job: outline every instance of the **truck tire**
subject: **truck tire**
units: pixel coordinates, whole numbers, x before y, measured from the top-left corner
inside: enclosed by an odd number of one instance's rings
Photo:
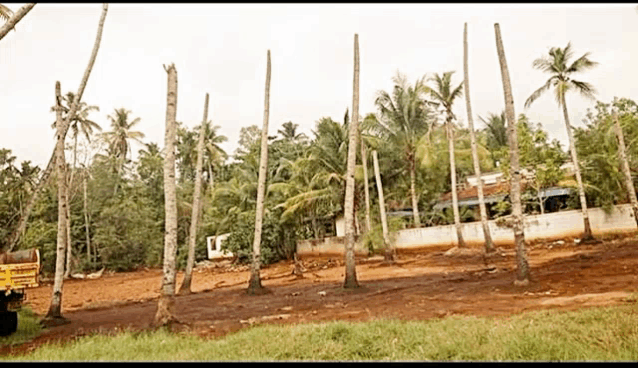
[[[0,336],[7,336],[13,333],[17,330],[18,312],[13,311],[0,312]]]

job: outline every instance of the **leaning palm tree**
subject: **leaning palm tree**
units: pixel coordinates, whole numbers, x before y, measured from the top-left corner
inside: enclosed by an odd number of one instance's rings
[[[493,243],[489,227],[486,207],[484,198],[483,187],[483,183],[481,177],[481,172],[477,150],[477,145],[474,128],[471,106],[469,88],[468,52],[467,29],[467,22],[464,25],[464,37],[463,41],[464,49],[464,88],[466,104],[468,124],[470,135],[472,156],[474,169],[475,174],[477,178],[477,192],[482,226],[484,235],[486,253],[490,253],[494,250]]]
[[[251,269],[251,274],[247,291],[250,294],[256,294],[263,293],[266,289],[262,286],[260,277],[262,224],[263,220],[265,192],[266,186],[268,158],[268,133],[269,111],[270,84],[271,78],[271,64],[270,49],[267,52],[267,67],[265,91],[264,119],[261,134],[261,142],[258,183],[256,204],[255,225],[255,230],[253,242],[253,249]]]
[[[466,247],[462,234],[462,230],[458,205],[458,201],[456,183],[456,173],[454,151],[454,131],[452,122],[455,117],[452,111],[452,107],[456,99],[463,95],[462,87],[462,83],[455,87],[452,86],[451,77],[454,72],[450,72],[446,72],[441,75],[437,74],[430,78],[430,81],[434,82],[434,87],[426,87],[426,90],[432,99],[442,107],[446,114],[446,126],[450,163],[451,187],[452,191],[453,209],[457,238],[459,247]]]
[[[0,4],[0,18],[6,21],[0,28],[0,40],[6,36],[11,29],[15,29],[15,25],[35,6],[35,3],[28,3],[23,6],[15,13],[10,9],[4,5]]]
[[[164,175],[165,213],[165,229],[162,292],[159,299],[154,321],[156,325],[166,325],[175,319],[173,314],[176,279],[176,267],[175,262],[177,247],[177,212],[175,170],[176,128],[177,84],[177,73],[174,63],[164,68],[168,74],[165,140]]]
[[[568,135],[571,156],[578,187],[584,225],[583,241],[594,240],[592,232],[587,209],[586,198],[575,146],[572,128],[570,124],[565,98],[567,92],[571,90],[579,92],[583,96],[589,99],[594,99],[595,91],[594,87],[589,83],[572,79],[572,74],[583,72],[594,67],[599,63],[589,60],[590,53],[586,53],[582,56],[570,63],[573,53],[570,42],[565,48],[553,47],[549,50],[548,56],[542,57],[533,61],[533,67],[551,75],[545,84],[532,93],[525,103],[525,107],[527,108],[542,95],[551,88],[553,88],[556,101],[563,111],[563,115]]]
[[[499,24],[495,23],[495,32],[496,42],[504,93],[505,109],[508,125],[508,138],[510,158],[510,169],[511,173],[510,186],[510,196],[512,205],[513,227],[516,251],[517,267],[517,278],[514,283],[517,285],[526,285],[529,281],[529,267],[527,258],[523,226],[521,200],[519,158],[517,135],[517,131],[512,90],[501,35]]]
[[[416,190],[416,152],[419,139],[429,130],[430,110],[424,101],[425,91],[425,77],[418,80],[411,87],[404,76],[398,73],[393,79],[394,85],[392,94],[385,91],[378,91],[375,103],[378,110],[377,123],[373,124],[373,116],[366,117],[373,131],[379,136],[390,142],[404,153],[404,158],[410,178],[410,192],[412,203],[413,220],[415,227],[420,227],[421,223],[418,207],[418,198]]]
[[[101,39],[104,24],[108,8],[108,4],[103,4],[102,13],[99,22],[96,38],[88,65],[85,71],[79,87],[74,101],[66,118],[62,121],[62,110],[57,108],[58,133],[54,154],[50,160],[49,165],[53,166],[52,162],[55,162],[59,173],[64,165],[64,142],[70,123],[71,117],[75,115],[92,69],[95,62]],[[63,278],[64,268],[64,249],[65,245],[63,231],[64,227],[60,224],[64,217],[66,212],[64,208],[60,208],[66,203],[66,191],[64,187],[66,182],[58,176],[58,195],[59,199],[58,208],[58,231],[56,257],[56,266],[52,297],[49,308],[44,320],[46,324],[51,321],[63,319],[61,312]],[[48,167],[38,183],[38,188],[46,183],[52,169]],[[60,104],[61,96],[59,83],[56,83],[56,104]],[[34,201],[39,191],[37,187],[32,196],[30,202]],[[25,226],[30,209],[27,208],[24,220]],[[18,228],[18,234],[22,233]]]

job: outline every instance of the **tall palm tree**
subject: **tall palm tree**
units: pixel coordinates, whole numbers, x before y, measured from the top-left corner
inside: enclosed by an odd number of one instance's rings
[[[212,125],[210,121],[204,124],[205,131],[204,144],[204,155],[203,157],[204,161],[203,165],[207,171],[207,187],[212,189],[214,177],[213,176],[214,168],[219,166],[228,159],[228,155],[220,145],[228,140],[226,136],[218,134],[218,130],[222,127],[218,125]]]
[[[586,53],[579,58],[570,63],[573,53],[570,42],[565,48],[553,47],[550,49],[548,55],[534,60],[533,67],[551,75],[545,84],[532,93],[526,101],[524,106],[527,108],[536,100],[553,86],[553,89],[556,101],[563,111],[563,115],[568,135],[571,156],[577,181],[584,224],[584,228],[583,241],[590,241],[594,239],[592,233],[587,208],[586,198],[579,165],[578,158],[574,142],[573,133],[570,123],[565,98],[567,92],[571,90],[579,92],[583,96],[589,99],[594,99],[595,91],[594,87],[589,83],[576,80],[572,78],[573,74],[580,73],[595,67],[599,63],[589,60],[590,53]]]
[[[638,226],[638,200],[633,182],[627,157],[627,153],[624,138],[624,136],[621,125],[619,121],[617,108],[614,107],[613,115],[614,123],[614,129],[618,142],[618,149],[623,173],[625,177],[625,185],[630,201],[634,215],[634,219]]]
[[[16,12],[12,12],[9,8],[1,4],[0,5],[0,18],[6,21],[0,28],[0,40],[6,36],[11,29],[15,29],[15,25],[35,6],[35,3],[28,3],[23,6]]]
[[[354,245],[355,247],[355,225],[354,208],[355,180],[354,176],[355,172],[358,129],[359,109],[359,49],[358,34],[354,34],[354,67],[353,90],[353,115],[349,125],[349,135],[348,148],[344,205],[345,239],[345,273],[344,288],[355,288],[359,287],[357,280],[356,273]]]
[[[416,81],[414,86],[409,85],[405,76],[399,73],[393,78],[394,86],[392,94],[380,90],[374,103],[378,110],[377,123],[372,125],[372,129],[380,136],[389,141],[403,152],[410,177],[410,192],[412,203],[413,220],[415,227],[420,227],[421,223],[418,207],[418,197],[416,191],[416,151],[419,139],[429,130],[430,110],[424,101],[424,97],[426,92],[425,77]]]
[[[200,129],[197,147],[197,159],[195,177],[195,184],[193,198],[193,202],[189,235],[188,252],[187,263],[184,276],[180,290],[180,294],[191,294],[191,289],[192,274],[195,258],[195,247],[198,223],[200,212],[201,202],[202,168],[203,164],[204,142],[206,131],[206,129]],[[209,95],[207,92],[205,99],[204,116],[202,122],[202,127],[208,120],[208,113]]]
[[[516,250],[517,268],[517,278],[514,284],[521,285],[525,285],[529,283],[529,267],[527,258],[523,227],[521,200],[519,156],[518,149],[517,133],[513,97],[507,64],[504,51],[499,24],[495,23],[495,32],[496,42],[504,93],[505,109],[508,125],[508,138],[510,158],[511,183],[510,196],[512,205],[513,227]]]
[[[469,88],[468,48],[467,33],[467,22],[464,25],[464,37],[463,41],[464,49],[464,88],[467,112],[468,126],[470,134],[472,155],[474,170],[477,180],[477,192],[482,226],[484,235],[486,253],[490,253],[494,250],[493,243],[489,227],[486,207],[484,198],[483,187],[483,183],[481,177],[481,173],[478,154],[471,107]]]
[[[442,107],[446,114],[446,126],[450,164],[451,185],[454,217],[458,243],[458,247],[466,247],[462,234],[462,230],[458,205],[458,200],[456,184],[456,172],[454,154],[454,129],[452,122],[455,117],[452,111],[452,107],[456,99],[462,96],[462,92],[463,85],[461,84],[455,87],[452,86],[451,77],[454,72],[446,72],[441,75],[437,74],[430,78],[430,82],[434,82],[434,88],[426,86],[426,90],[432,99]]]
[[[251,269],[251,274],[247,291],[250,294],[256,294],[263,293],[265,288],[261,284],[260,272],[261,256],[261,241],[263,217],[267,174],[268,158],[268,134],[270,86],[271,76],[271,64],[270,49],[267,52],[267,67],[265,91],[264,119],[261,134],[261,143],[257,195],[255,221],[255,230],[253,242],[253,249]]]
[[[164,68],[167,73],[167,97],[165,143],[164,172],[165,220],[164,255],[163,266],[162,293],[158,301],[158,306],[154,321],[156,325],[166,325],[175,319],[173,314],[176,279],[176,270],[177,232],[177,208],[175,174],[176,124],[177,89],[177,73],[174,63]]]
[[[141,139],[145,136],[142,132],[132,130],[133,127],[139,123],[141,119],[138,117],[132,120],[132,112],[124,108],[118,108],[120,109],[115,109],[113,114],[107,116],[107,117],[111,124],[112,131],[103,133],[104,138],[115,153],[123,162],[131,152],[131,148],[130,141],[132,140],[141,143]]]

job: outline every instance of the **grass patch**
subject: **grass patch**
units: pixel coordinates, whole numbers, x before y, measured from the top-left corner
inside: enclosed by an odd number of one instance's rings
[[[42,329],[40,324],[40,320],[34,312],[28,307],[23,306],[18,313],[18,324],[16,332],[6,337],[0,337],[0,346],[18,344],[26,342],[31,340],[39,335]]]
[[[149,332],[125,332],[115,336],[94,335],[71,342],[44,346],[25,356],[8,358],[0,356],[0,360],[59,361],[303,361],[493,361],[638,361],[638,315],[635,305],[602,308],[587,308],[570,312],[544,311],[527,313],[506,318],[453,317],[436,320],[413,322],[382,320],[364,323],[337,322],[286,326],[262,325],[243,330],[219,340],[205,340],[192,336],[171,333],[165,330]]]

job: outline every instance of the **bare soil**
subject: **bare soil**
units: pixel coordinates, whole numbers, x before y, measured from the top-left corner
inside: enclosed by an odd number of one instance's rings
[[[380,256],[357,259],[358,289],[343,289],[344,270],[343,257],[302,259],[305,270],[302,279],[293,275],[293,262],[283,262],[261,269],[262,283],[270,292],[252,297],[246,293],[249,276],[249,268],[228,265],[200,266],[195,269],[192,286],[193,294],[175,296],[176,316],[179,322],[171,327],[175,330],[208,338],[215,338],[257,324],[290,324],[339,320],[364,321],[377,319],[425,320],[453,315],[504,316],[540,309],[570,310],[584,307],[635,303],[638,289],[638,240],[632,236],[591,245],[576,244],[572,242],[535,244],[527,247],[532,279],[527,286],[514,286],[516,267],[514,249],[501,247],[494,255],[485,256],[480,248],[451,252],[447,249],[428,249],[398,255],[397,261],[389,266]],[[124,329],[135,330],[151,329],[159,295],[162,271],[154,269],[122,273],[105,272],[99,279],[65,280],[63,288],[63,315],[69,320],[68,324],[46,328],[40,336],[22,345],[0,347],[0,354],[17,354],[29,351],[46,342],[66,340],[93,333],[116,333]],[[46,313],[52,293],[52,283],[43,283],[39,288],[29,290],[27,303],[39,316]],[[178,273],[179,286],[184,274]]]

